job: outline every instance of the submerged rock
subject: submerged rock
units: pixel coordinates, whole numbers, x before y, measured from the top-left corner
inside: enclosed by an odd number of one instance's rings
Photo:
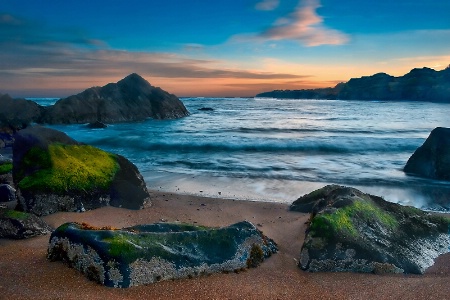
[[[404,168],[404,172],[430,178],[450,181],[450,128],[436,127],[430,134],[422,146],[419,147],[409,159]]]
[[[100,129],[107,128],[107,125],[102,122],[98,121],[92,123],[89,123],[87,126],[88,128],[93,129]]]
[[[92,146],[80,144],[63,133],[55,130],[34,125],[17,133],[13,149],[13,175],[17,191],[19,209],[39,215],[47,215],[59,211],[82,211],[108,205],[133,209],[139,209],[148,201],[150,197],[143,179],[137,168],[124,157],[106,152]]]
[[[182,224],[160,223],[145,225],[141,225],[120,229],[114,229],[109,227],[95,228],[86,224],[70,223],[63,224],[53,232],[50,238],[48,252],[48,258],[53,261],[62,260],[83,273],[90,279],[110,287],[128,287],[157,282],[157,281],[192,277],[206,274],[238,270],[259,265],[264,259],[277,251],[276,244],[250,223],[245,221],[224,228],[211,228]]]
[[[440,255],[450,251],[450,218],[439,216],[411,207],[406,207],[386,201],[379,197],[363,193],[353,188],[331,185],[315,191],[298,199],[292,205],[290,209],[303,212],[312,212],[305,240],[301,251],[299,265],[302,269],[313,272],[322,271],[342,271],[384,273],[388,272],[421,274],[429,267],[434,264],[434,259]]]
[[[49,234],[52,230],[51,227],[38,217],[32,214],[22,212],[8,209],[4,208],[0,208],[0,238],[21,239],[29,238],[31,237]]]
[[[52,124],[75,124],[90,123],[98,121],[112,123],[144,120],[148,118],[159,119],[167,119],[183,117],[189,115],[188,111],[180,100],[176,96],[165,91],[157,87],[151,86],[147,81],[137,74],[133,73],[116,83],[111,83],[101,87],[92,87],[78,94],[57,101],[53,106],[48,106],[42,116],[42,122]]]

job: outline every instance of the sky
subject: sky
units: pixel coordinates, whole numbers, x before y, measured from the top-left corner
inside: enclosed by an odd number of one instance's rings
[[[117,81],[131,73],[137,73],[151,83],[179,96],[249,97],[261,92],[277,89],[297,89],[329,87],[353,78],[383,72],[399,77],[414,68],[429,67],[439,71],[450,65],[450,0],[401,0],[391,1],[367,0],[131,0],[124,1],[114,0],[63,0],[0,0],[0,94],[7,93],[14,97],[66,97],[93,86],[100,86]]]

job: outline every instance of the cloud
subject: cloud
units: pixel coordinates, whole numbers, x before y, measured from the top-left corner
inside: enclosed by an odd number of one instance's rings
[[[290,14],[275,21],[274,25],[258,35],[259,38],[270,40],[295,40],[309,47],[323,45],[339,45],[347,43],[349,40],[349,36],[337,30],[325,27],[323,18],[317,14],[316,10],[321,6],[319,0],[302,0],[299,4],[295,11]]]
[[[279,5],[279,0],[264,0],[260,2],[258,2],[255,6],[255,7],[257,10],[261,10],[268,11],[276,9]]]

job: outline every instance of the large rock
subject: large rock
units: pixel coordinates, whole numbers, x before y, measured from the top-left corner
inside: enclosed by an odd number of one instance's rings
[[[15,201],[16,199],[15,193],[16,191],[14,188],[7,184],[0,184],[0,203],[2,202],[6,202]]]
[[[405,172],[425,177],[443,180],[450,180],[450,128],[436,127],[430,134],[422,146],[419,147],[409,159],[404,168]]]
[[[133,209],[139,209],[148,201],[150,197],[143,179],[137,168],[124,157],[106,152],[92,146],[80,144],[63,133],[55,130],[39,126],[32,126],[17,133],[13,149],[13,176],[17,190],[19,206],[22,210],[40,215],[45,215],[60,211],[82,211],[108,205]]]
[[[38,217],[32,214],[22,212],[8,209],[4,208],[0,208],[0,238],[21,239],[28,238],[36,236],[49,234],[51,231],[53,229],[42,220]]]
[[[38,122],[40,118],[43,108],[34,102],[29,100],[21,99],[13,99],[7,94],[0,96],[0,148],[7,146],[12,146],[14,133],[21,129],[25,128],[34,122]]]
[[[111,287],[129,287],[166,280],[191,277],[212,273],[234,271],[259,265],[264,259],[277,251],[276,244],[270,239],[265,236],[254,226],[250,223],[245,221],[223,228],[210,228],[181,224],[160,223],[148,225],[140,225],[119,230],[107,227],[103,228],[94,228],[86,224],[68,223],[62,225],[53,232],[50,239],[47,257],[51,260],[62,260],[83,273],[90,279]]]
[[[388,272],[421,274],[430,266],[434,264],[434,259],[440,255],[450,251],[450,219],[424,212],[412,207],[406,207],[386,201],[379,197],[363,193],[357,189],[333,185],[322,188],[300,198],[293,203],[291,209],[303,212],[312,212],[305,240],[301,250],[299,265],[302,269],[314,272],[319,271],[344,271],[384,273]]]
[[[79,94],[57,101],[54,105],[47,108],[42,119],[43,123],[56,124],[91,123],[98,121],[106,123],[112,123],[144,120],[148,118],[161,119],[166,119],[183,117],[189,114],[182,102],[176,96],[156,87],[151,86],[148,82],[135,73],[128,76],[116,83],[111,83],[101,87],[93,87],[86,90]]]

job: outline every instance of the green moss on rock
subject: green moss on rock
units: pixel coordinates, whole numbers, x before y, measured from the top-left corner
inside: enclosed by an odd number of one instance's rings
[[[1,164],[0,167],[0,175],[6,174],[12,171],[13,166],[12,163],[8,162],[7,163]]]
[[[114,155],[88,145],[67,145],[57,143],[49,145],[47,151],[37,147],[32,147],[24,157],[23,162],[24,169],[33,166],[37,171],[21,180],[18,185],[20,189],[31,191],[49,191],[61,193],[73,190],[81,190],[104,189],[108,188],[112,181],[119,167]]]
[[[25,220],[29,218],[30,216],[30,214],[24,212],[13,210],[5,210],[2,217],[3,217],[20,220]]]

